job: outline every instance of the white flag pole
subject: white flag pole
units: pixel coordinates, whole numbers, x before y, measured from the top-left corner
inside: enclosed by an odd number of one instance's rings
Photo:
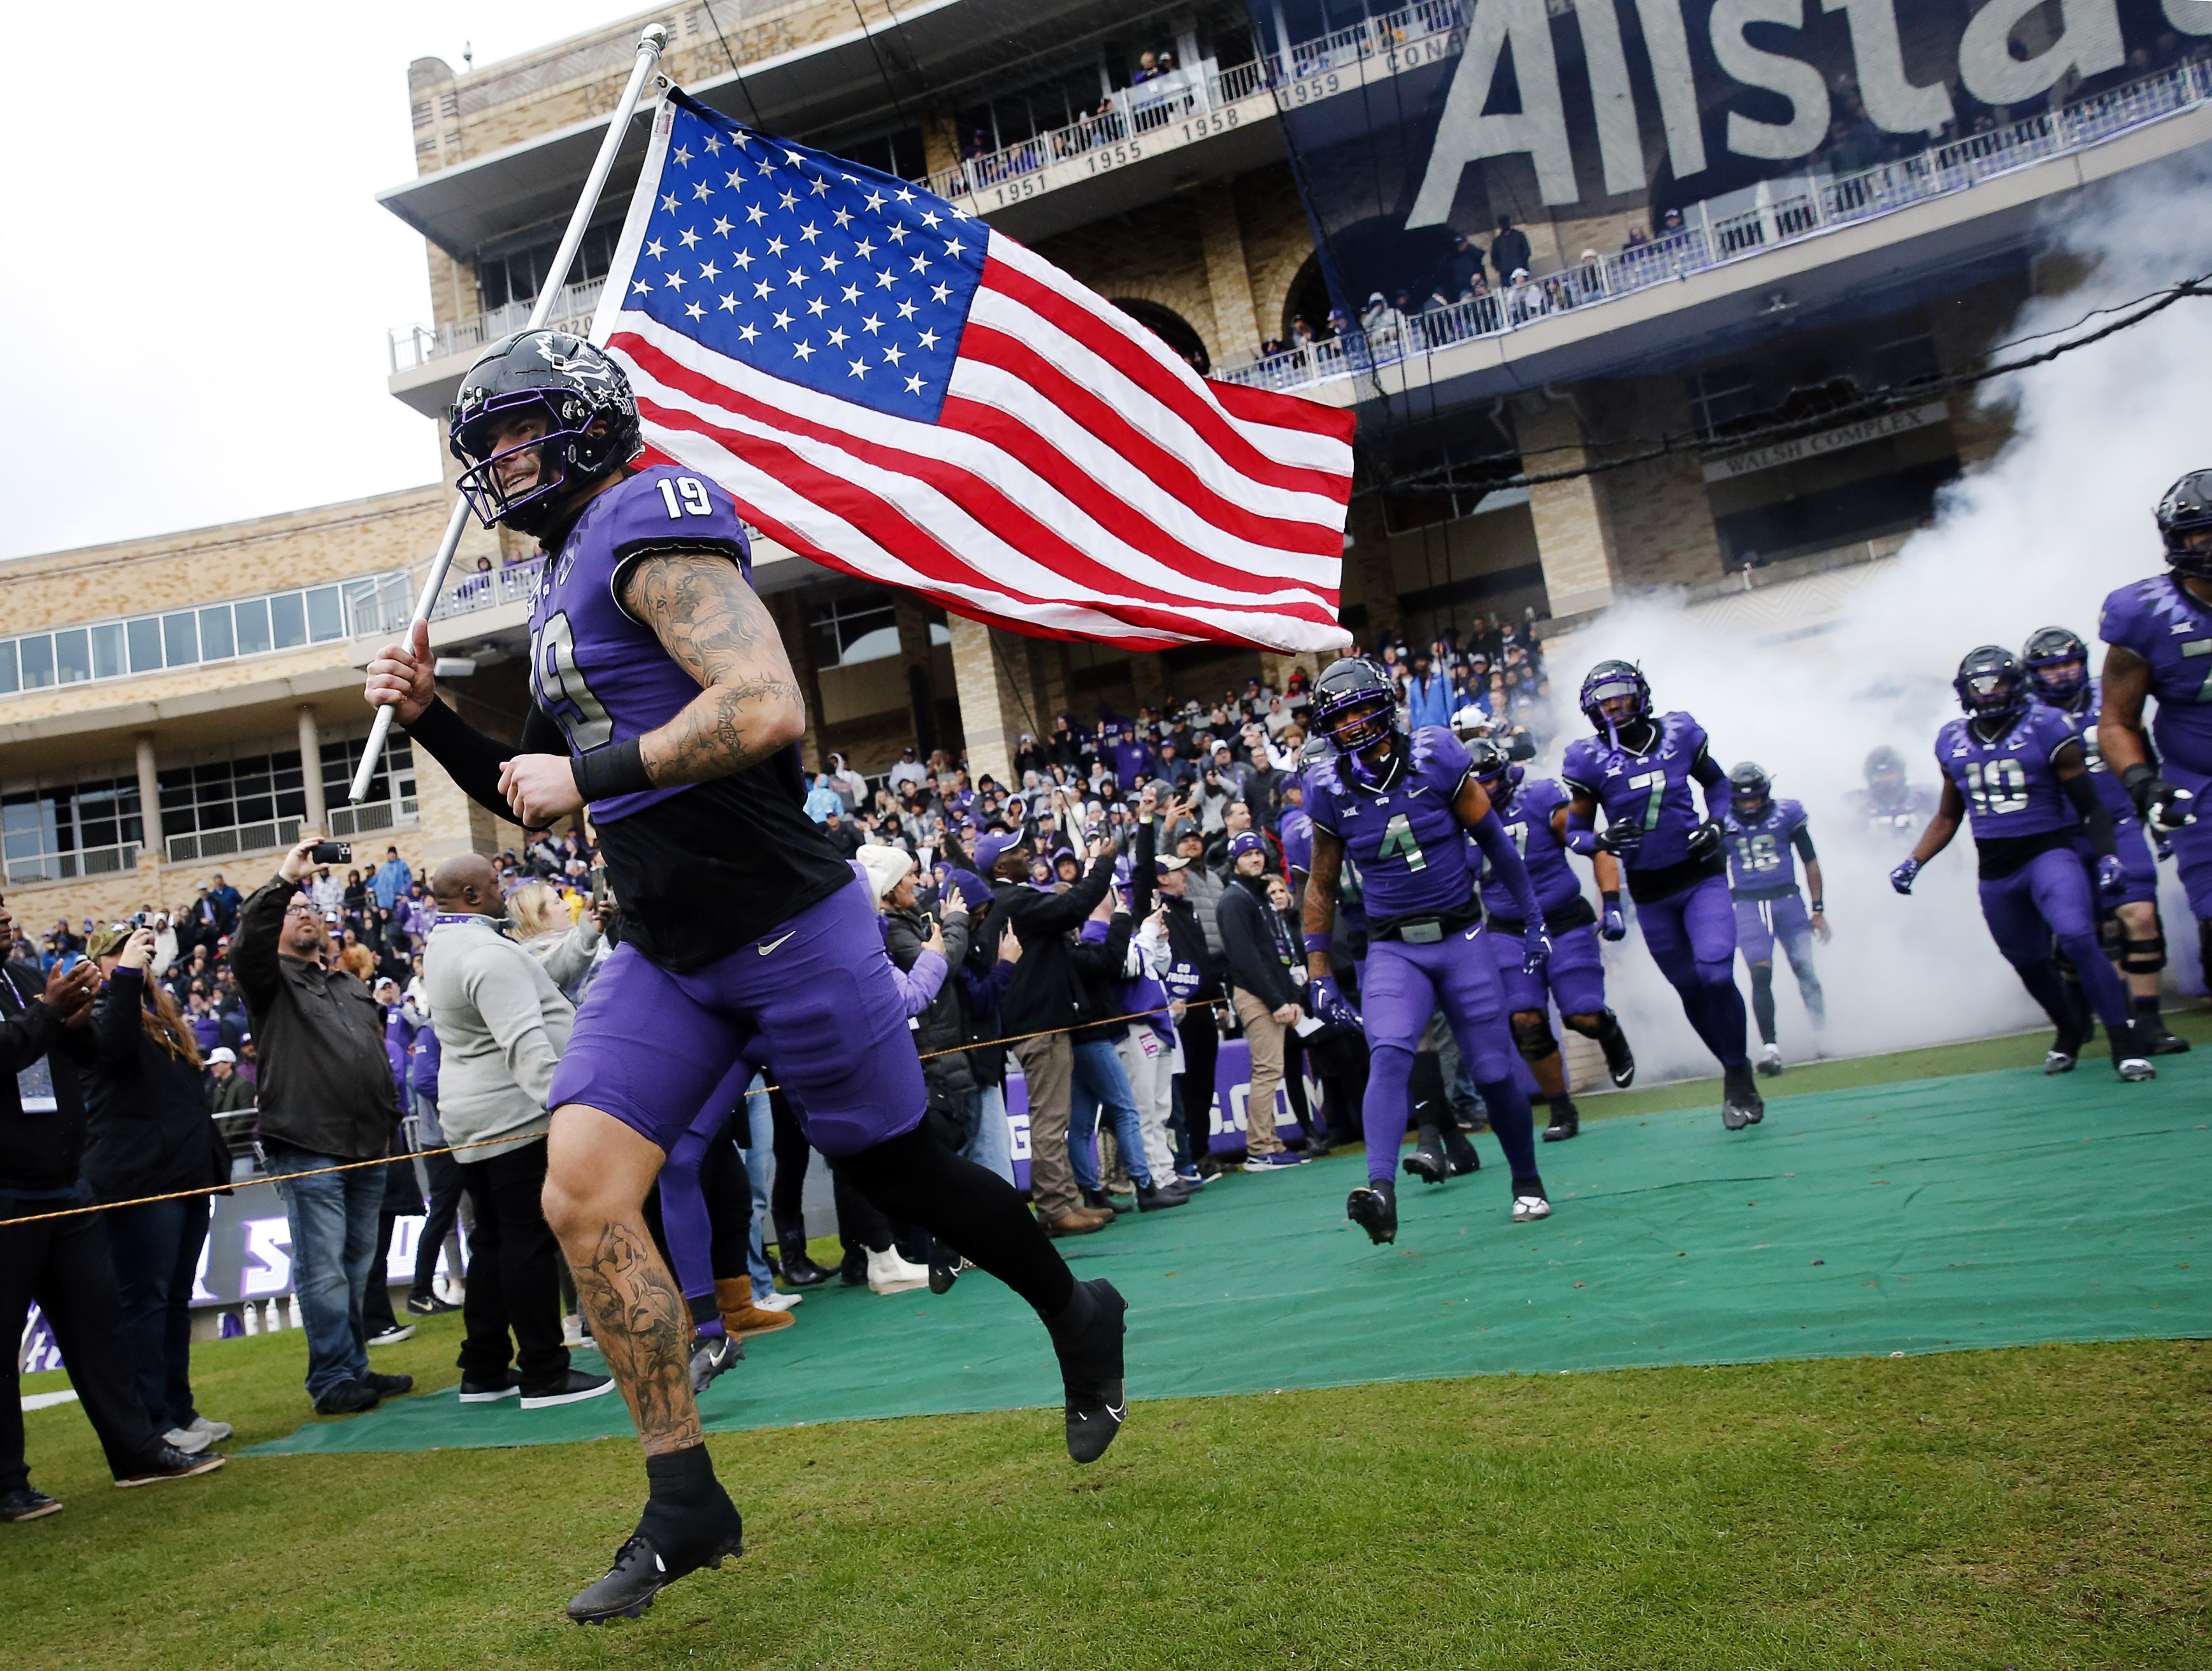
[[[576,206],[525,328],[533,331],[544,325],[557,302],[632,118],[667,40],[665,27],[657,22],[646,27],[640,36],[632,72],[617,106]],[[406,631],[410,641],[415,623],[427,623],[441,595],[459,542],[471,513],[466,500],[459,497]],[[379,708],[349,793],[349,801],[356,805],[367,799],[369,785],[378,769],[396,710],[390,706]]]

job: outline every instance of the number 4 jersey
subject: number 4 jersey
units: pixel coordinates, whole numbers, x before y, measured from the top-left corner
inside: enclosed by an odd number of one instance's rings
[[[803,810],[804,786],[797,746],[726,778],[606,798],[591,807],[628,938],[653,962],[681,971],[725,956],[851,881],[852,872]],[[596,497],[544,571],[531,619],[531,689],[538,714],[556,724],[574,757],[658,729],[699,695],[701,685],[620,601],[635,564],[647,556],[682,553],[726,558],[750,580],[750,552],[744,532],[726,493],[694,475],[663,465],[624,479]],[[541,718],[526,732],[526,747],[543,747]]]

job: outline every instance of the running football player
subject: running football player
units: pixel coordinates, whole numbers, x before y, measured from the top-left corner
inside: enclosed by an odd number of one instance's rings
[[[606,1574],[568,1603],[579,1623],[640,1615],[667,1583],[741,1552],[742,1520],[711,1467],[690,1384],[690,1316],[641,1217],[641,1204],[671,1149],[735,1061],[750,1054],[779,1079],[813,1143],[887,1217],[915,1222],[1014,1289],[1043,1320],[1061,1362],[1069,1452],[1080,1462],[1102,1455],[1122,1419],[1122,1299],[1108,1282],[1077,1283],[1010,1185],[920,1131],[928,1097],[867,888],[805,812],[796,743],[805,726],[802,699],[772,619],[750,585],[748,539],[726,495],[680,467],[636,467],[641,446],[635,400],[619,367],[579,337],[538,329],[489,347],[465,375],[447,428],[463,491],[483,520],[538,537],[548,554],[531,620],[531,703],[519,745],[479,733],[438,698],[425,629],[369,663],[367,700],[388,707],[473,799],[532,830],[589,807],[623,914],[624,939],[587,993],[552,1086],[545,1214],[561,1239],[597,1340],[631,1408],[645,1455],[649,1492],[641,1519]]]
[[[1629,1087],[1636,1075],[1633,1054],[1614,1013],[1606,1005],[1600,937],[1616,941],[1626,935],[1618,862],[1610,853],[1597,853],[1593,864],[1603,911],[1592,910],[1552,823],[1552,813],[1569,797],[1553,779],[1524,780],[1524,769],[1498,741],[1483,737],[1466,744],[1474,775],[1526,865],[1541,907],[1553,951],[1540,972],[1526,971],[1519,945],[1526,931],[1511,896],[1492,901],[1495,876],[1483,866],[1491,941],[1515,1042],[1550,1106],[1552,1118],[1541,1134],[1546,1141],[1565,1140],[1578,1135],[1578,1114],[1569,1092],[1559,1045],[1548,1016],[1554,1001],[1564,1025],[1600,1043],[1614,1086]]]
[[[2197,928],[2204,969],[2212,971],[2212,818],[2204,799],[2212,786],[2212,469],[2185,475],[2168,490],[2156,512],[2169,572],[2117,589],[2105,601],[2099,631],[2108,647],[2102,671],[2099,738],[2104,763],[2118,776],[2152,836],[2170,842]],[[2145,701],[2154,696],[2159,706],[2147,738],[2143,723]]]
[[[1526,927],[1521,939],[1524,968],[1537,971],[1551,952],[1535,890],[1520,855],[1474,775],[1467,750],[1447,727],[1399,728],[1395,693],[1385,674],[1364,659],[1334,661],[1316,681],[1312,722],[1337,753],[1306,770],[1306,810],[1313,825],[1304,927],[1315,1014],[1328,1019],[1347,1016],[1350,1008],[1336,987],[1330,950],[1341,873],[1349,857],[1363,878],[1369,933],[1360,1008],[1371,1058],[1362,1114],[1370,1182],[1350,1194],[1346,1211],[1379,1244],[1394,1241],[1397,1226],[1394,1171],[1407,1129],[1413,1054],[1439,1003],[1482,1096],[1512,1176],[1513,1221],[1543,1219],[1552,1212],[1537,1167],[1529,1101],[1516,1080],[1496,966],[1486,945],[1466,835],[1471,831]]]
[[[1908,895],[1921,868],[1951,842],[1962,820],[1969,819],[1978,853],[1981,908],[1995,942],[2058,1031],[2044,1067],[2047,1074],[2071,1071],[2086,1042],[2053,961],[2052,943],[2072,962],[2097,1016],[2106,1024],[2117,1070],[2124,1081],[2155,1076],[2135,1036],[2125,987],[2100,948],[2092,888],[2074,846],[2084,826],[2097,854],[2097,890],[2116,896],[2125,883],[2110,816],[2094,787],[2079,737],[2065,715],[2029,699],[2024,668],[2010,652],[1992,644],[1969,652],[1953,681],[1966,717],[1948,720],[1936,738],[1936,757],[1946,781],[1937,814],[1910,856],[1890,872],[1895,890]]]
[[[1753,979],[1752,1008],[1762,1043],[1757,1070],[1770,1076],[1782,1072],[1773,991],[1773,952],[1778,942],[1784,951],[1816,1031],[1825,1027],[1824,993],[1811,956],[1814,937],[1826,942],[1831,933],[1824,915],[1821,872],[1802,803],[1772,797],[1771,775],[1755,762],[1744,762],[1729,771],[1730,809],[1723,822],[1738,941]],[[1795,862],[1802,858],[1813,897],[1809,908],[1797,885]]]
[[[2118,932],[2117,963],[2130,990],[2138,1040],[2147,1055],[2186,1052],[2190,1045],[2165,1027],[2160,1003],[2160,974],[2166,962],[2163,927],[2156,901],[2158,881],[2155,855],[2127,789],[2105,764],[2098,737],[2101,701],[2098,681],[2088,675],[2088,647],[2076,634],[2063,627],[2045,627],[2029,637],[2021,655],[2032,695],[2068,718],[2080,740],[2093,782],[2113,823],[2115,848],[2125,879],[2118,898],[2102,900]],[[2097,857],[2083,836],[2076,841],[2093,876]]]
[[[1638,667],[1621,660],[1607,660],[1594,667],[1583,682],[1578,703],[1597,735],[1569,743],[1559,774],[1571,798],[1553,811],[1554,829],[1567,847],[1587,858],[1610,852],[1622,864],[1644,941],[1660,970],[1677,990],[1691,1024],[1723,1067],[1723,1125],[1733,1132],[1763,1120],[1764,1109],[1747,1053],[1746,1006],[1734,980],[1737,929],[1729,896],[1721,821],[1728,805],[1726,777],[1710,755],[1706,732],[1686,712],[1654,715],[1650,688]],[[1706,816],[1698,817],[1692,784],[1702,787]],[[1601,806],[1607,821],[1601,833],[1595,824]]]

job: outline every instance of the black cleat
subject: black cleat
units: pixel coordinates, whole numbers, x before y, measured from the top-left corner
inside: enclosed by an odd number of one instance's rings
[[[2146,1057],[2185,1053],[2191,1048],[2189,1042],[2167,1030],[2161,1015],[2138,1018],[2134,1024],[2139,1054]]]
[[[1394,1243],[1398,1225],[1394,1187],[1387,1181],[1359,1187],[1350,1193],[1346,1209],[1347,1218],[1364,1229],[1376,1246]]]
[[[1725,1129],[1737,1131],[1764,1120],[1764,1101],[1757,1088],[1751,1064],[1747,1061],[1724,1066],[1724,1100],[1722,1117]]]
[[[1077,1285],[1090,1300],[1090,1315],[1081,1327],[1065,1335],[1054,1329],[1054,1343],[1063,1375],[1066,1449],[1072,1459],[1080,1465],[1097,1460],[1111,1444],[1127,1415],[1124,1372],[1125,1299],[1107,1279],[1095,1279]]]
[[[929,1265],[928,1287],[933,1294],[941,1295],[949,1292],[963,1272],[974,1267],[969,1261],[946,1249],[940,1242],[937,1249],[937,1255]]]
[[[1542,1141],[1552,1142],[1572,1139],[1579,1134],[1579,1111],[1569,1097],[1562,1096],[1552,1103],[1552,1120],[1541,1133]]]
[[[739,1512],[717,1485],[718,1505],[706,1511],[649,1505],[637,1528],[621,1546],[608,1573],[571,1600],[567,1606],[568,1616],[579,1624],[606,1623],[617,1618],[641,1618],[660,1590],[701,1568],[719,1568],[725,1559],[742,1555],[742,1520]]]
[[[727,1333],[721,1335],[698,1340],[690,1360],[690,1375],[695,1396],[704,1393],[714,1380],[745,1357],[741,1339]]]
[[[2117,1029],[2107,1029],[2115,1069],[2122,1081],[2131,1083],[2150,1080],[2156,1077],[2156,1070],[2147,1058],[2148,1052],[2143,1048],[2139,1036],[2141,1029],[2131,1023]]]
[[[1443,1128],[1443,1134],[1449,1175],[1455,1176],[1472,1175],[1480,1170],[1479,1152],[1455,1123]]]
[[[1616,1089],[1627,1089],[1633,1084],[1637,1069],[1632,1048],[1613,1013],[1608,1010],[1603,1013],[1609,1024],[1600,1034],[1598,1040],[1606,1060],[1609,1078]]]
[[[1442,1132],[1434,1126],[1424,1125],[1419,1127],[1417,1145],[1413,1153],[1406,1157],[1402,1164],[1404,1171],[1431,1185],[1443,1183],[1450,1174],[1449,1164],[1446,1158]]]

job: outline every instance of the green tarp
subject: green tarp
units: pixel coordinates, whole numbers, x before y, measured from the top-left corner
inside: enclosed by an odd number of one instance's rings
[[[1497,1145],[1480,1136],[1485,1171],[1433,1189],[1404,1177],[1399,1243],[1376,1249],[1341,1214],[1364,1162],[1349,1156],[1265,1177],[1224,1177],[1188,1208],[1139,1217],[1062,1246],[1081,1276],[1109,1276],[1129,1298],[1128,1388],[1132,1401],[1491,1373],[1539,1373],[2212,1334],[2212,1051],[2161,1060],[2155,1084],[2121,1085],[2100,1058],[2062,1079],[2012,1071],[1775,1099],[1763,1126],[1730,1135],[1711,1109],[1589,1122],[1578,1140],[1541,1149],[1555,1215],[1543,1224],[1514,1227]],[[878,1296],[833,1285],[809,1294],[796,1327],[748,1342],[748,1357],[701,1401],[714,1431],[1055,1404],[1059,1387],[1034,1316],[997,1283],[975,1272],[947,1296]],[[550,1443],[630,1433],[618,1398],[526,1413],[511,1403],[463,1407],[451,1385],[348,1420],[314,1424],[248,1455]]]

